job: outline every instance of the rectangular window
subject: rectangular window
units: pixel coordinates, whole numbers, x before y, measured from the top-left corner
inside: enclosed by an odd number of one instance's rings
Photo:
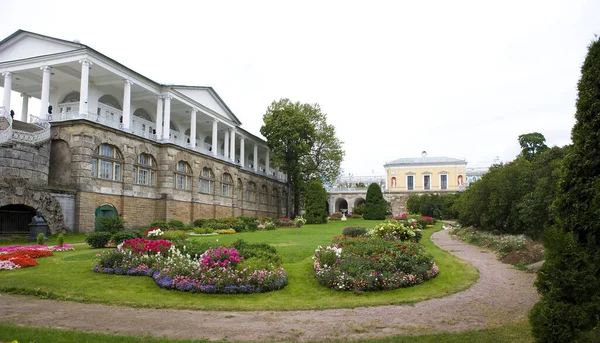
[[[408,177],[407,175],[407,190],[414,190],[414,177],[413,175],[409,175]]]
[[[148,170],[144,169],[139,169],[139,184],[146,185],[148,185]]]
[[[222,195],[225,197],[230,197],[230,185],[228,184],[222,184]]]
[[[179,175],[178,173],[177,177],[177,181],[176,188],[179,189],[184,190],[185,188],[185,176],[183,175]]]
[[[132,182],[133,184],[137,184],[137,179],[138,169],[137,167],[133,167],[132,178]]]
[[[202,179],[200,179],[200,193],[211,194],[212,194],[212,182],[208,180]]]
[[[113,173],[112,166],[112,162],[109,162],[101,160],[100,162],[100,166],[99,177],[105,179],[112,179]]]
[[[150,171],[150,184],[151,186],[155,186],[156,184],[156,172],[154,171]]]
[[[429,190],[431,189],[431,185],[430,180],[431,176],[429,175],[425,175],[423,176],[424,190]]]
[[[114,176],[113,180],[118,181],[120,181],[121,167],[120,163],[114,163]]]
[[[440,174],[440,181],[441,189],[444,190],[448,189],[448,176],[446,174],[442,174],[441,176]]]
[[[96,159],[92,159],[92,177],[98,177],[98,160]]]

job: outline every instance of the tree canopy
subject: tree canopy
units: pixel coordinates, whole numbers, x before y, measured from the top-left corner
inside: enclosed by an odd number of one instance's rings
[[[333,182],[339,174],[344,152],[341,147],[342,143],[335,135],[335,127],[326,123],[327,117],[318,104],[303,104],[299,102],[293,102],[288,99],[282,99],[271,103],[263,117],[263,125],[260,130],[261,134],[267,139],[267,144],[271,152],[271,158],[272,164],[278,166],[287,173],[289,186],[292,192],[294,209],[293,214],[299,214],[300,201],[303,190],[303,185],[310,180],[317,179],[323,182]]]
[[[532,132],[534,133],[523,134],[518,137],[519,143],[522,149],[521,156],[531,161],[536,154],[548,149],[545,143],[546,139],[542,134],[537,132]]]

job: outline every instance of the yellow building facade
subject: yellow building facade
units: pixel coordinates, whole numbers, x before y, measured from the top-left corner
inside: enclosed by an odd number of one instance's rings
[[[384,166],[386,173],[386,187],[389,192],[443,192],[447,191],[452,192],[458,191],[466,183],[466,160],[446,157],[428,157],[426,152],[423,152],[421,157],[413,158],[401,158],[385,164]]]

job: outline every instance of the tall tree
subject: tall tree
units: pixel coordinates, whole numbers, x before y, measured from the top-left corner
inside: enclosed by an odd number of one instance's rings
[[[599,324],[600,302],[600,134],[600,54],[600,39],[597,37],[589,46],[588,54],[583,64],[581,78],[578,84],[578,97],[576,107],[576,123],[572,130],[572,138],[573,144],[564,161],[563,176],[559,184],[557,198],[554,204],[556,211],[556,226],[546,232],[546,260],[539,273],[536,285],[541,295],[541,300],[533,308],[530,316],[534,337],[541,342],[553,342],[594,341],[599,335],[596,328]]]
[[[531,161],[536,154],[544,151],[548,149],[545,143],[546,139],[542,134],[537,132],[532,132],[534,133],[523,134],[518,137],[519,143],[522,149],[521,155],[528,160]]]
[[[292,214],[297,215],[299,211],[301,195],[305,183],[315,178],[323,182],[332,182],[339,174],[341,163],[344,153],[341,147],[341,142],[335,137],[335,128],[327,123],[326,116],[321,110],[319,104],[303,104],[299,102],[291,102],[288,98],[273,102],[268,108],[263,118],[264,123],[260,130],[262,135],[267,139],[267,144],[270,148],[273,164],[279,166],[287,173],[289,186],[292,192],[294,209]]]
[[[362,217],[366,220],[384,220],[387,213],[388,203],[383,197],[380,186],[376,183],[371,183],[368,188],[367,191],[365,203],[365,210]]]
[[[308,224],[322,224],[327,222],[328,211],[327,208],[327,192],[319,180],[312,180],[306,184],[305,188],[304,199],[305,206],[304,207],[305,212],[304,217]]]

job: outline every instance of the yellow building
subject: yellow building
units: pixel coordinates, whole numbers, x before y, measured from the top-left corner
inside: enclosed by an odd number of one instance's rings
[[[390,192],[405,192],[409,191],[420,192],[432,192],[457,191],[464,186],[466,179],[466,160],[444,157],[428,157],[424,150],[421,157],[413,158],[401,158],[385,164],[387,189]]]

